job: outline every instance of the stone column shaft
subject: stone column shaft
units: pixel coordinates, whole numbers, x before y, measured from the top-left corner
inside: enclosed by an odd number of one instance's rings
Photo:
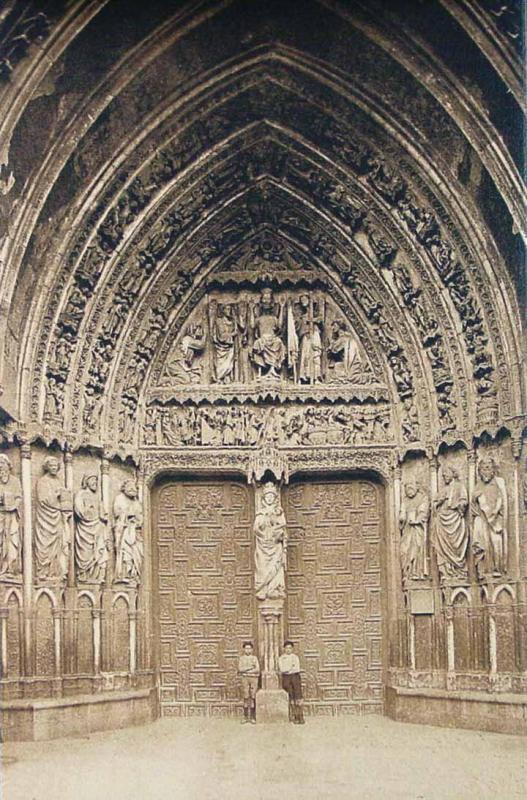
[[[92,611],[93,621],[93,630],[94,652],[94,674],[97,675],[101,672],[101,609],[95,609]]]
[[[61,627],[62,611],[57,609],[53,611],[54,634],[54,649],[55,671],[56,678],[62,676],[62,665],[61,661],[62,645]]]
[[[67,578],[67,586],[72,589],[75,585],[75,528],[74,515],[68,523],[70,528],[69,533],[70,540],[68,573]],[[64,457],[65,483],[65,488],[69,490],[73,497],[73,471],[72,454],[66,450]]]
[[[26,675],[32,675],[32,657],[33,653],[32,640],[32,623],[31,625],[33,598],[33,545],[32,495],[31,462],[31,448],[28,443],[21,446],[21,478],[23,501],[22,508],[23,530],[23,589],[24,671]]]
[[[3,678],[7,677],[8,668],[7,637],[7,627],[9,610],[6,608],[4,609],[0,609],[0,661],[1,671],[0,676]]]
[[[497,646],[496,623],[494,611],[494,608],[489,606],[488,622],[489,628],[489,663],[491,676],[494,676],[497,672]]]
[[[136,673],[137,667],[137,612],[132,610],[129,614],[130,651],[129,656],[129,668],[132,675]]]

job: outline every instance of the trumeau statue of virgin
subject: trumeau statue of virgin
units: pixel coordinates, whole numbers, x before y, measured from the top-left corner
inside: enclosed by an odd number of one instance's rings
[[[285,594],[285,577],[287,542],[287,536],[285,515],[281,505],[278,488],[274,484],[269,482],[261,488],[260,507],[256,514],[253,528],[256,542],[255,555],[255,584],[256,596],[260,600],[283,598]]]

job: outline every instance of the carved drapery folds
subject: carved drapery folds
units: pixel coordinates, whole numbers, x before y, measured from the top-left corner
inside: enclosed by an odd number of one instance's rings
[[[287,551],[288,535],[286,519],[280,496],[280,483],[268,480],[255,486],[255,514],[253,526],[255,571],[254,576],[254,590],[258,602],[259,622],[258,626],[260,650],[262,658],[262,689],[278,689],[280,684],[279,677],[278,661],[283,633],[283,617],[286,594]],[[279,469],[275,463],[275,477],[280,480]],[[273,471],[268,467],[265,474]]]
[[[255,538],[255,589],[256,597],[261,601],[285,599],[285,577],[287,558],[287,532],[285,516],[280,499],[278,486],[271,482],[266,482],[256,490],[256,513],[253,527]]]
[[[65,581],[68,573],[70,548],[72,543],[72,525],[73,503],[71,491],[65,487],[63,478],[60,473],[60,465],[57,457],[49,456],[43,461],[42,474],[36,483],[36,508],[34,534],[34,551],[37,577],[43,580],[50,579]]]
[[[284,590],[293,640],[301,622],[313,642],[318,627],[320,643],[301,652],[307,695],[319,670],[335,670],[334,697],[368,686],[360,705],[366,707],[390,670],[412,687],[526,691],[523,631],[525,554],[519,493],[523,402],[520,312],[513,283],[521,268],[521,143],[514,142],[514,104],[522,73],[506,43],[518,34],[510,13],[487,2],[476,20],[456,3],[434,3],[419,33],[415,15],[362,3],[309,3],[299,27],[296,3],[249,3],[234,27],[231,3],[185,4],[184,18],[167,3],[155,3],[139,21],[132,3],[125,37],[118,34],[122,20],[102,3],[47,3],[42,13],[31,0],[0,11],[0,72],[2,163],[0,171],[1,286],[0,425],[6,423],[0,458],[0,651],[2,686],[16,698],[39,694],[151,687],[156,678],[141,673],[157,622],[141,615],[159,600],[161,622],[171,634],[158,640],[156,662],[162,664],[172,640],[177,663],[160,697],[184,695],[192,669],[186,656],[191,612],[206,637],[195,663],[214,668],[220,637],[253,637],[261,647],[264,687],[277,686],[276,656],[284,635]],[[173,541],[149,529],[157,486],[174,474],[248,480],[229,489],[237,514],[224,513],[229,492],[210,486],[216,505],[205,525],[187,515],[176,488],[160,526]],[[305,480],[326,475],[323,501],[297,515],[295,486],[281,508],[279,484]],[[482,52],[461,76],[432,40],[433,14],[448,24],[452,52]],[[299,528],[308,515],[319,515],[324,534],[315,545]],[[377,555],[374,530],[380,515],[386,497],[386,531]],[[337,24],[345,47],[328,47],[325,32]],[[95,67],[88,57],[105,40],[113,43]],[[363,646],[358,616],[375,621]],[[381,642],[378,593],[389,612]],[[345,502],[330,503],[337,472]],[[160,80],[168,65],[177,65],[177,82]],[[212,625],[215,602],[223,604],[222,627]],[[364,475],[383,483],[382,492],[365,488]],[[222,534],[208,540],[219,512]],[[235,689],[226,682],[227,702],[235,708]],[[223,691],[215,684],[200,687],[203,696]],[[150,601],[159,573],[159,598]],[[333,525],[340,504],[346,518]]]
[[[385,403],[359,403],[318,405],[287,403],[279,407],[261,404],[205,405],[199,407],[171,403],[166,405],[155,403],[147,407],[143,429],[143,443],[148,446],[258,447],[267,442],[285,446],[341,445],[346,446],[358,444],[388,443],[393,441],[390,409]]]
[[[404,493],[399,518],[401,531],[400,552],[403,580],[424,580],[429,574],[428,538],[430,507],[429,498],[418,482],[407,481],[404,487]]]
[[[19,576],[21,572],[21,519],[22,489],[20,479],[12,473],[12,464],[6,455],[0,453],[0,575],[3,580],[9,577]]]
[[[142,505],[137,498],[137,487],[134,480],[128,479],[122,485],[121,490],[115,497],[113,504],[113,525],[116,555],[114,580],[118,583],[140,584],[141,579],[144,554],[142,529],[143,523],[143,514]]]
[[[237,292],[210,292],[197,307],[167,356],[160,380],[161,385],[223,385],[250,386],[276,382],[299,385],[330,384],[350,384],[367,385],[382,381],[382,376],[374,376],[363,348],[338,307],[322,292],[314,290],[277,291],[265,286],[260,293],[241,289]]]
[[[434,458],[423,455],[407,456],[398,468],[389,460],[391,445],[371,447],[357,444],[349,447],[282,444],[271,437],[253,449],[184,445],[145,448],[142,471],[145,487],[166,471],[244,473],[255,492],[255,515],[244,518],[254,546],[254,562],[248,560],[258,620],[257,638],[263,670],[262,688],[278,689],[277,655],[287,629],[284,609],[288,590],[288,540],[291,535],[291,586],[296,581],[295,504],[288,505],[289,525],[280,498],[280,486],[296,473],[341,473],[383,471],[390,494],[402,472],[401,500],[388,507],[389,516],[399,507],[399,535],[392,551],[402,557],[390,563],[406,603],[398,610],[405,621],[403,648],[408,646],[408,673],[397,671],[397,679],[418,686],[421,679],[440,686],[441,666],[430,676],[426,665],[443,656],[429,636],[440,636],[441,625],[447,626],[448,687],[501,686],[510,690],[516,680],[511,659],[503,661],[518,597],[518,555],[513,534],[517,522],[512,501],[513,469],[517,462],[519,486],[521,449],[507,440],[466,452],[459,446]],[[13,644],[30,654],[25,674],[32,676],[32,648],[38,649],[37,662],[39,672],[53,669],[73,686],[75,669],[93,670],[93,679],[110,668],[133,676],[146,635],[136,605],[148,583],[151,553],[146,549],[143,533],[144,507],[133,472],[109,454],[46,450],[39,443],[31,460],[33,476],[32,544],[36,570],[30,589],[38,611],[34,622],[29,614],[25,623],[30,643]],[[17,465],[19,457],[0,457],[0,488],[4,484],[4,506],[21,510],[27,501],[6,462]],[[20,575],[13,569],[0,575],[0,607],[7,590],[22,591]],[[322,496],[324,518],[335,512],[327,486]],[[476,666],[461,668],[465,651]],[[215,487],[217,502],[221,503],[222,491]],[[25,580],[28,568],[22,557]],[[24,444],[26,457],[32,446]],[[394,534],[398,521],[393,513]],[[44,552],[47,566],[41,570]]]
[[[473,519],[473,534],[472,545],[477,569],[479,577],[498,576],[506,574],[507,570],[508,548],[508,502],[506,485],[504,479],[497,474],[497,465],[491,457],[481,458],[478,468],[479,479],[472,494],[471,511]]]
[[[435,509],[434,520],[434,534],[433,543],[436,555],[439,572],[442,578],[467,578],[468,525],[466,519],[466,514],[468,503],[468,495],[466,486],[460,479],[458,469],[447,465],[442,469],[443,486],[432,503]]]
[[[107,514],[100,497],[99,482],[97,475],[87,474],[82,477],[81,487],[74,495],[75,543],[75,565],[77,581],[100,584],[105,581],[110,542],[107,528],[108,524]]]
[[[402,484],[399,521],[401,531],[400,550],[401,569],[404,584],[409,580],[432,581],[434,571],[430,562],[435,562],[440,583],[449,586],[466,585],[475,580],[485,583],[503,579],[509,574],[511,538],[511,515],[510,496],[512,488],[500,468],[497,456],[483,450],[474,468],[475,474],[471,486],[466,479],[467,467],[459,460],[445,460],[431,484],[438,483],[430,493],[424,478],[427,471],[422,463],[420,469],[411,471]],[[470,454],[470,458],[476,463],[475,454]]]

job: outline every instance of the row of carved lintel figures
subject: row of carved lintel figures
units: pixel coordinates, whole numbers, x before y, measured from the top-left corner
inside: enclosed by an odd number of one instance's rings
[[[426,580],[429,576],[428,535],[429,523],[432,515],[431,543],[435,553],[441,579],[467,579],[468,573],[469,537],[477,574],[479,578],[498,577],[507,573],[508,550],[508,506],[505,480],[498,475],[496,462],[491,457],[483,457],[478,465],[478,478],[469,503],[467,488],[455,467],[445,465],[442,470],[443,486],[432,501],[417,481],[410,480],[405,483],[399,516],[401,533],[400,548],[400,557],[403,580]],[[471,532],[467,519],[468,515],[471,520]]]
[[[84,473],[80,487],[75,493],[64,487],[64,479],[60,475],[60,462],[55,456],[48,456],[43,463],[42,474],[36,482],[36,503],[33,527],[33,551],[36,579],[66,581],[70,569],[72,540],[73,546],[75,577],[78,582],[100,584],[105,581],[110,555],[113,547],[115,560],[114,580],[132,583],[140,583],[143,558],[142,522],[142,508],[137,496],[137,487],[132,479],[125,480],[113,501],[111,516],[107,513],[101,498],[98,475],[93,471]],[[5,454],[0,454],[0,576],[19,576],[22,570],[21,557],[22,544],[21,513],[23,500],[21,482],[12,472],[11,462]]]

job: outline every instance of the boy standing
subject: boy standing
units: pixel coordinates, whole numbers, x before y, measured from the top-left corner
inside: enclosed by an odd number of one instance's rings
[[[255,724],[256,720],[255,697],[258,686],[258,680],[260,673],[260,668],[258,659],[253,650],[253,643],[247,640],[243,644],[243,655],[239,656],[238,671],[241,677],[243,700],[244,717],[242,720],[242,724],[248,723]]]
[[[282,683],[283,689],[287,692],[289,699],[290,720],[295,724],[305,724],[303,712],[303,698],[300,671],[300,664],[298,656],[294,652],[294,646],[292,641],[289,640],[284,643],[284,652],[279,658],[279,667],[282,677]]]

